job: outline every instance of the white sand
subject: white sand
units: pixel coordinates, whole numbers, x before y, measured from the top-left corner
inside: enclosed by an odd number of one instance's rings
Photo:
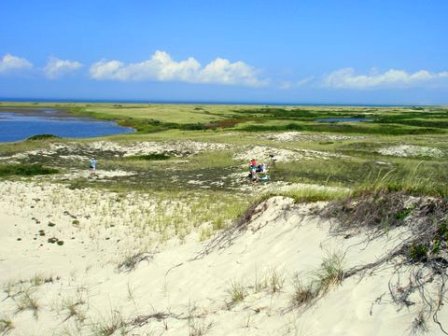
[[[263,136],[262,138],[267,138],[267,139],[281,142],[285,142],[299,141],[306,142],[339,141],[354,140],[358,140],[368,138],[365,136],[350,136],[344,135],[322,134],[312,134],[301,132],[293,131],[285,132],[268,134]]]
[[[427,157],[444,157],[444,153],[441,149],[426,146],[406,145],[397,145],[399,146],[394,146],[382,148],[377,151],[383,155],[395,156],[404,157],[420,157],[418,156]]]
[[[311,159],[315,158],[324,159],[329,159],[333,158],[342,157],[341,155],[327,152],[311,150],[299,149],[294,150],[282,149],[273,147],[261,146],[252,146],[241,152],[233,157],[237,160],[243,160],[247,161],[255,158],[259,162],[263,162],[268,163],[272,161],[282,162],[287,161],[292,161],[304,159]]]
[[[12,320],[13,328],[9,335],[97,335],[100,327],[122,319],[129,325],[125,334],[134,335],[392,335],[408,335],[422,306],[421,298],[417,295],[410,296],[415,304],[406,308],[393,304],[389,290],[389,279],[393,290],[398,290],[408,282],[412,269],[403,270],[399,279],[390,263],[370,273],[357,275],[332,288],[311,306],[293,309],[290,304],[294,288],[292,280],[296,275],[305,285],[314,279],[326,255],[333,253],[344,255],[344,269],[373,262],[395,247],[408,233],[403,230],[392,230],[388,235],[369,241],[364,233],[347,239],[330,234],[334,223],[322,219],[318,214],[323,204],[297,205],[287,198],[275,197],[260,205],[244,231],[232,232],[220,240],[199,242],[194,232],[182,243],[174,239],[163,246],[154,244],[155,238],[149,231],[139,230],[139,210],[158,206],[148,198],[130,195],[116,204],[117,195],[98,191],[70,190],[55,184],[28,184],[21,182],[0,182],[0,283],[13,294],[21,288],[39,304],[39,310],[35,316],[31,310],[17,312],[25,293],[10,298],[5,291],[0,294],[0,319]],[[117,267],[126,257],[143,251],[149,252],[133,271],[120,272]],[[241,285],[247,294],[243,301],[232,304],[231,290]],[[28,280],[40,274],[54,281],[33,287]],[[429,316],[427,324],[429,335],[443,335]],[[279,291],[272,293],[272,279],[284,279]],[[62,246],[47,243],[47,239],[53,235],[65,241]],[[444,325],[448,324],[448,311],[444,307],[438,317]],[[47,236],[41,238],[37,233],[42,228]],[[130,323],[140,316],[141,323]],[[57,223],[54,227],[48,227],[49,222]],[[70,305],[76,313],[70,315]],[[75,224],[73,215],[81,223]],[[118,327],[114,335],[121,335]]]
[[[82,162],[86,161],[97,152],[111,152],[111,155],[128,157],[131,156],[168,153],[174,156],[181,157],[193,155],[206,151],[221,150],[229,148],[228,144],[199,142],[188,140],[181,141],[153,142],[148,141],[120,143],[105,141],[99,141],[83,143],[79,142],[55,143],[51,143],[48,149],[42,149],[27,151],[9,156],[0,157],[0,160],[14,161],[24,159],[35,156],[42,157],[49,157],[56,156],[60,159]]]
[[[62,180],[66,179],[71,180],[80,178],[99,179],[106,179],[114,177],[118,177],[131,176],[137,174],[129,171],[117,170],[96,170],[94,173],[86,169],[82,170],[76,169],[70,169],[67,173],[50,176],[51,179],[56,180]]]

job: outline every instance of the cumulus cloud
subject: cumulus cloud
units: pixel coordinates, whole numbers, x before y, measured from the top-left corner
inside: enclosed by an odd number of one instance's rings
[[[382,73],[374,71],[367,75],[356,74],[354,68],[345,68],[333,72],[326,76],[323,82],[326,87],[341,88],[362,89],[382,87],[393,87],[414,86],[424,82],[426,82],[442,78],[448,78],[448,72],[433,73],[426,70],[421,70],[413,73],[409,73],[403,70],[391,69]]]
[[[0,58],[0,73],[4,73],[15,70],[29,69],[33,66],[29,61],[24,58],[17,57],[10,54],[7,54]]]
[[[53,57],[48,60],[48,62],[44,69],[45,76],[51,79],[55,79],[67,74],[73,72],[82,67],[81,63],[76,61],[64,60]]]
[[[226,59],[221,58],[217,58],[203,67],[197,60],[191,57],[178,62],[172,59],[170,55],[163,51],[156,51],[149,59],[139,63],[125,64],[116,60],[98,62],[92,65],[90,69],[90,74],[92,78],[99,80],[120,80],[124,81],[139,80],[178,81],[193,83],[205,83],[231,85],[261,86],[266,83],[257,77],[257,71],[252,67],[240,61],[232,63]]]

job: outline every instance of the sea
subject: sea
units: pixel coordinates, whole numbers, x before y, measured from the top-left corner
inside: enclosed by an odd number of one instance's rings
[[[62,111],[43,108],[44,109],[35,108],[31,109],[9,108],[0,108],[0,142],[15,142],[24,140],[32,136],[45,134],[49,134],[60,137],[67,138],[88,138],[120,134],[131,133],[135,131],[131,128],[123,127],[111,121],[101,121],[93,119],[70,116]]]

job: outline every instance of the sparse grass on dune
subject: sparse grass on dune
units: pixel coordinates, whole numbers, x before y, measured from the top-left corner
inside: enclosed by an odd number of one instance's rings
[[[2,335],[6,335],[11,332],[14,328],[14,324],[12,319],[8,317],[4,316],[0,316],[0,332]]]
[[[90,215],[95,216],[99,221],[105,225],[112,220],[106,216],[113,213],[120,214],[115,216],[114,221],[120,220],[123,227],[127,227],[135,236],[145,240],[144,237],[148,235],[150,240],[158,237],[157,241],[163,241],[174,237],[183,238],[205,224],[211,233],[225,228],[244,211],[249,201],[240,196],[218,191],[176,191],[172,190],[154,191],[150,194],[145,191],[135,191],[129,192],[129,186],[123,185],[115,186],[113,192],[107,193],[103,191],[93,189],[88,192],[80,190],[73,193],[61,191],[52,193],[51,198],[41,200],[49,203],[54,207],[62,207],[68,198],[72,198],[73,202],[70,207],[66,207],[69,211],[76,212],[90,206]]]
[[[293,198],[296,203],[302,203],[322,201],[327,201],[334,200],[343,199],[349,196],[353,192],[349,189],[339,188],[318,188],[311,186],[304,186],[300,188],[299,187],[282,191],[277,191],[269,192],[263,195],[262,198],[265,199],[275,196],[281,196]]]

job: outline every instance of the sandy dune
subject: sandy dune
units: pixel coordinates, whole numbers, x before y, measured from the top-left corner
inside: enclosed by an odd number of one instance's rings
[[[0,281],[3,287],[0,299],[0,319],[11,322],[9,335],[319,335],[408,335],[420,331],[418,321],[424,303],[418,293],[411,295],[412,305],[406,306],[394,303],[391,295],[406,287],[414,271],[412,267],[395,270],[393,260],[370,272],[362,272],[346,279],[339,285],[330,286],[325,294],[320,295],[308,304],[296,307],[293,298],[298,284],[306,285],[315,282],[325,260],[338,255],[345,270],[376,261],[397,246],[409,233],[403,229],[390,230],[389,234],[372,239],[365,232],[354,235],[334,235],[335,223],[318,215],[325,203],[294,204],[292,199],[280,197],[271,198],[257,207],[248,222],[237,228],[223,232],[211,240],[200,242],[195,232],[182,241],[172,240],[160,245],[150,232],[140,230],[130,222],[139,220],[134,203],[144,203],[148,208],[159,206],[149,198],[127,203],[125,207],[113,204],[106,208],[117,196],[111,193],[89,190],[70,190],[60,185],[46,183],[0,182]],[[443,335],[441,329],[431,321],[425,327],[430,335]],[[445,326],[448,322],[448,312],[444,308],[437,317]],[[52,237],[58,238],[55,243],[47,242]],[[115,214],[103,212],[115,208]]]

